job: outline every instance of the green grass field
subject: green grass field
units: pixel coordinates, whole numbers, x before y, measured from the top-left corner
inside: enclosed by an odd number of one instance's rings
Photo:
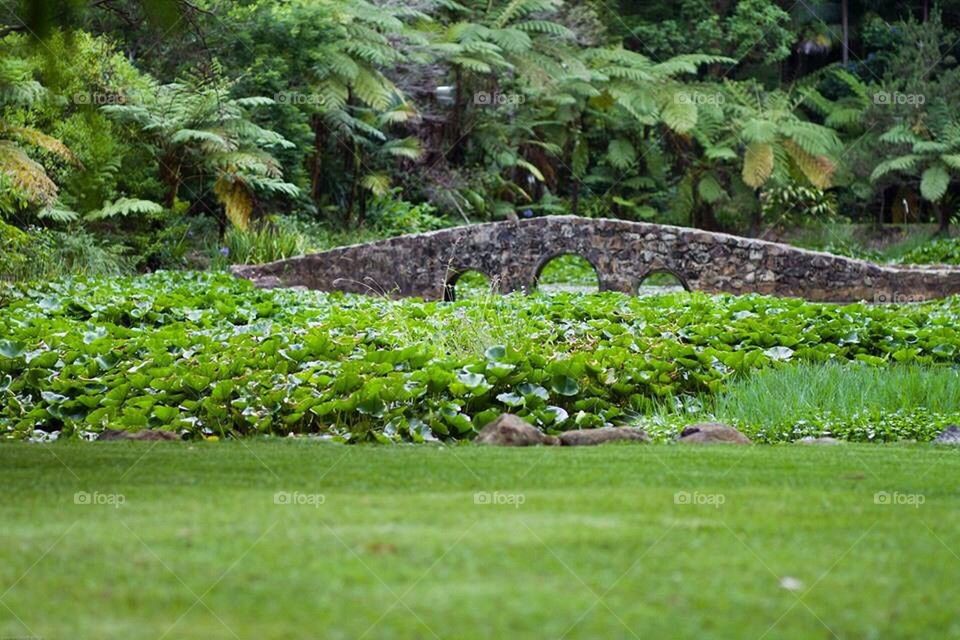
[[[957,491],[960,451],[926,445],[773,446],[740,448],[695,448],[661,445],[516,450],[473,447],[347,446],[317,442],[250,440],[226,443],[106,443],[10,444],[0,447],[0,637],[85,638],[556,638],[960,638],[955,606],[960,596],[960,495]]]

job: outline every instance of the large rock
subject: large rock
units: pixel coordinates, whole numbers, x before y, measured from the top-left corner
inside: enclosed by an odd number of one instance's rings
[[[487,424],[480,432],[474,441],[480,444],[506,446],[559,445],[560,441],[555,437],[544,434],[524,420],[518,416],[511,414],[503,414],[493,421]]]
[[[844,443],[842,441],[832,437],[819,437],[807,436],[796,441],[797,444],[812,445],[839,445]]]
[[[678,441],[682,443],[705,444],[721,443],[726,444],[751,444],[750,440],[734,427],[720,423],[699,423],[688,426],[680,433]]]
[[[949,425],[938,435],[933,442],[937,444],[960,445],[960,427],[953,425]]]
[[[566,431],[559,436],[560,444],[567,446],[586,446],[603,444],[609,442],[621,441],[648,442],[649,438],[644,430],[638,428],[620,427],[605,427],[590,429]]]
[[[170,431],[145,429],[137,432],[132,432],[120,430],[107,429],[99,434],[97,440],[110,441],[123,440],[146,441],[172,441],[181,440],[181,437],[176,433]]]

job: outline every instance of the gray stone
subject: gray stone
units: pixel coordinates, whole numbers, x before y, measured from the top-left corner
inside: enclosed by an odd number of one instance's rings
[[[525,446],[548,445],[559,445],[560,441],[555,437],[544,434],[536,428],[516,415],[510,414],[503,414],[484,427],[475,439],[476,443],[481,444],[503,446]]]
[[[559,435],[560,444],[567,446],[582,446],[597,445],[617,441],[649,442],[649,438],[644,430],[638,428],[622,427],[605,427],[601,428],[568,431]]]
[[[678,441],[682,443],[705,444],[721,443],[730,444],[751,444],[750,440],[734,427],[720,423],[699,423],[688,426],[680,433]]]
[[[765,241],[678,227],[608,219],[592,219],[569,216],[551,216],[513,222],[477,224],[351,246],[263,265],[236,265],[232,272],[262,287],[304,286],[316,290],[367,293],[397,297],[418,296],[428,299],[450,299],[457,277],[471,269],[483,273],[503,292],[534,289],[540,269],[553,257],[573,253],[586,259],[597,269],[601,289],[633,293],[646,275],[655,269],[674,273],[688,288],[713,293],[759,293],[830,302],[903,300],[914,301],[960,294],[960,268],[940,266],[928,268],[884,266]]]
[[[99,434],[97,440],[110,441],[122,440],[145,441],[177,441],[182,439],[176,432],[161,430],[145,429],[140,431],[134,432],[119,430],[107,429]]]
[[[960,445],[960,427],[953,425],[949,425],[938,435],[933,442],[937,444]]]
[[[796,441],[797,444],[812,445],[839,445],[844,443],[842,441],[832,437],[817,437],[807,436]]]

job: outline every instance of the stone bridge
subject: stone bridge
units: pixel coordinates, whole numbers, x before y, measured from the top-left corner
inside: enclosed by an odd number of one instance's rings
[[[860,301],[917,301],[960,293],[960,268],[891,267],[770,242],[686,228],[617,220],[558,216],[519,221],[477,224],[351,246],[263,265],[233,267],[233,273],[263,287],[303,286],[311,289],[452,300],[453,284],[466,271],[485,273],[497,291],[535,290],[542,267],[551,259],[566,254],[582,256],[596,268],[600,289],[633,293],[649,274],[663,272],[675,275],[686,289],[739,294],[753,292],[831,302]]]

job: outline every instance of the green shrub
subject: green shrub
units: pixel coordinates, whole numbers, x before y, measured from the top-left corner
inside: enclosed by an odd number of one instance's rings
[[[451,226],[450,221],[437,215],[436,209],[429,203],[415,204],[402,200],[394,193],[388,196],[376,198],[368,214],[368,225],[380,236],[389,237],[411,233],[419,233],[436,230]]]
[[[729,390],[722,410],[745,417],[750,393],[771,408],[790,407],[786,392],[798,393],[807,373],[784,369],[783,378],[765,378],[749,387],[754,373],[794,363],[864,363],[843,383],[831,370],[811,380],[821,404],[778,417],[753,428],[757,439],[788,439],[798,419],[818,420],[836,407],[861,407],[848,432],[867,440],[874,410],[905,425],[890,433],[928,437],[930,431],[908,426],[925,410],[932,426],[949,416],[957,395],[952,371],[945,368],[921,375],[891,365],[933,367],[960,365],[960,298],[913,305],[830,305],[752,295],[742,297],[679,293],[641,299],[620,294],[533,296],[490,296],[453,303],[281,290],[265,291],[225,274],[159,272],[134,278],[72,279],[5,288],[0,317],[0,433],[22,438],[39,428],[70,434],[107,428],[170,428],[194,434],[322,433],[348,440],[467,439],[496,415],[509,410],[551,432],[623,423],[660,411],[674,397],[704,406],[672,413],[684,417],[710,413],[709,396]],[[880,399],[872,405],[855,395],[864,388]],[[828,394],[831,384],[844,389]]]
[[[18,275],[25,269],[27,258],[26,249],[29,243],[29,236],[24,232],[10,225],[4,223],[0,219],[0,280],[19,280]]]
[[[135,261],[130,255],[127,248],[101,241],[82,229],[74,229],[67,231],[33,228],[23,232],[7,226],[6,231],[0,230],[0,272],[0,278],[9,281],[40,281],[74,275],[97,276],[118,276],[133,273]]]
[[[760,197],[763,220],[768,224],[805,224],[812,220],[827,221],[835,221],[838,212],[836,199],[834,195],[818,188],[791,183],[786,185],[776,185],[763,190]]]
[[[920,245],[904,254],[899,261],[906,264],[946,264],[955,265],[960,264],[960,239],[954,238],[938,238]]]

